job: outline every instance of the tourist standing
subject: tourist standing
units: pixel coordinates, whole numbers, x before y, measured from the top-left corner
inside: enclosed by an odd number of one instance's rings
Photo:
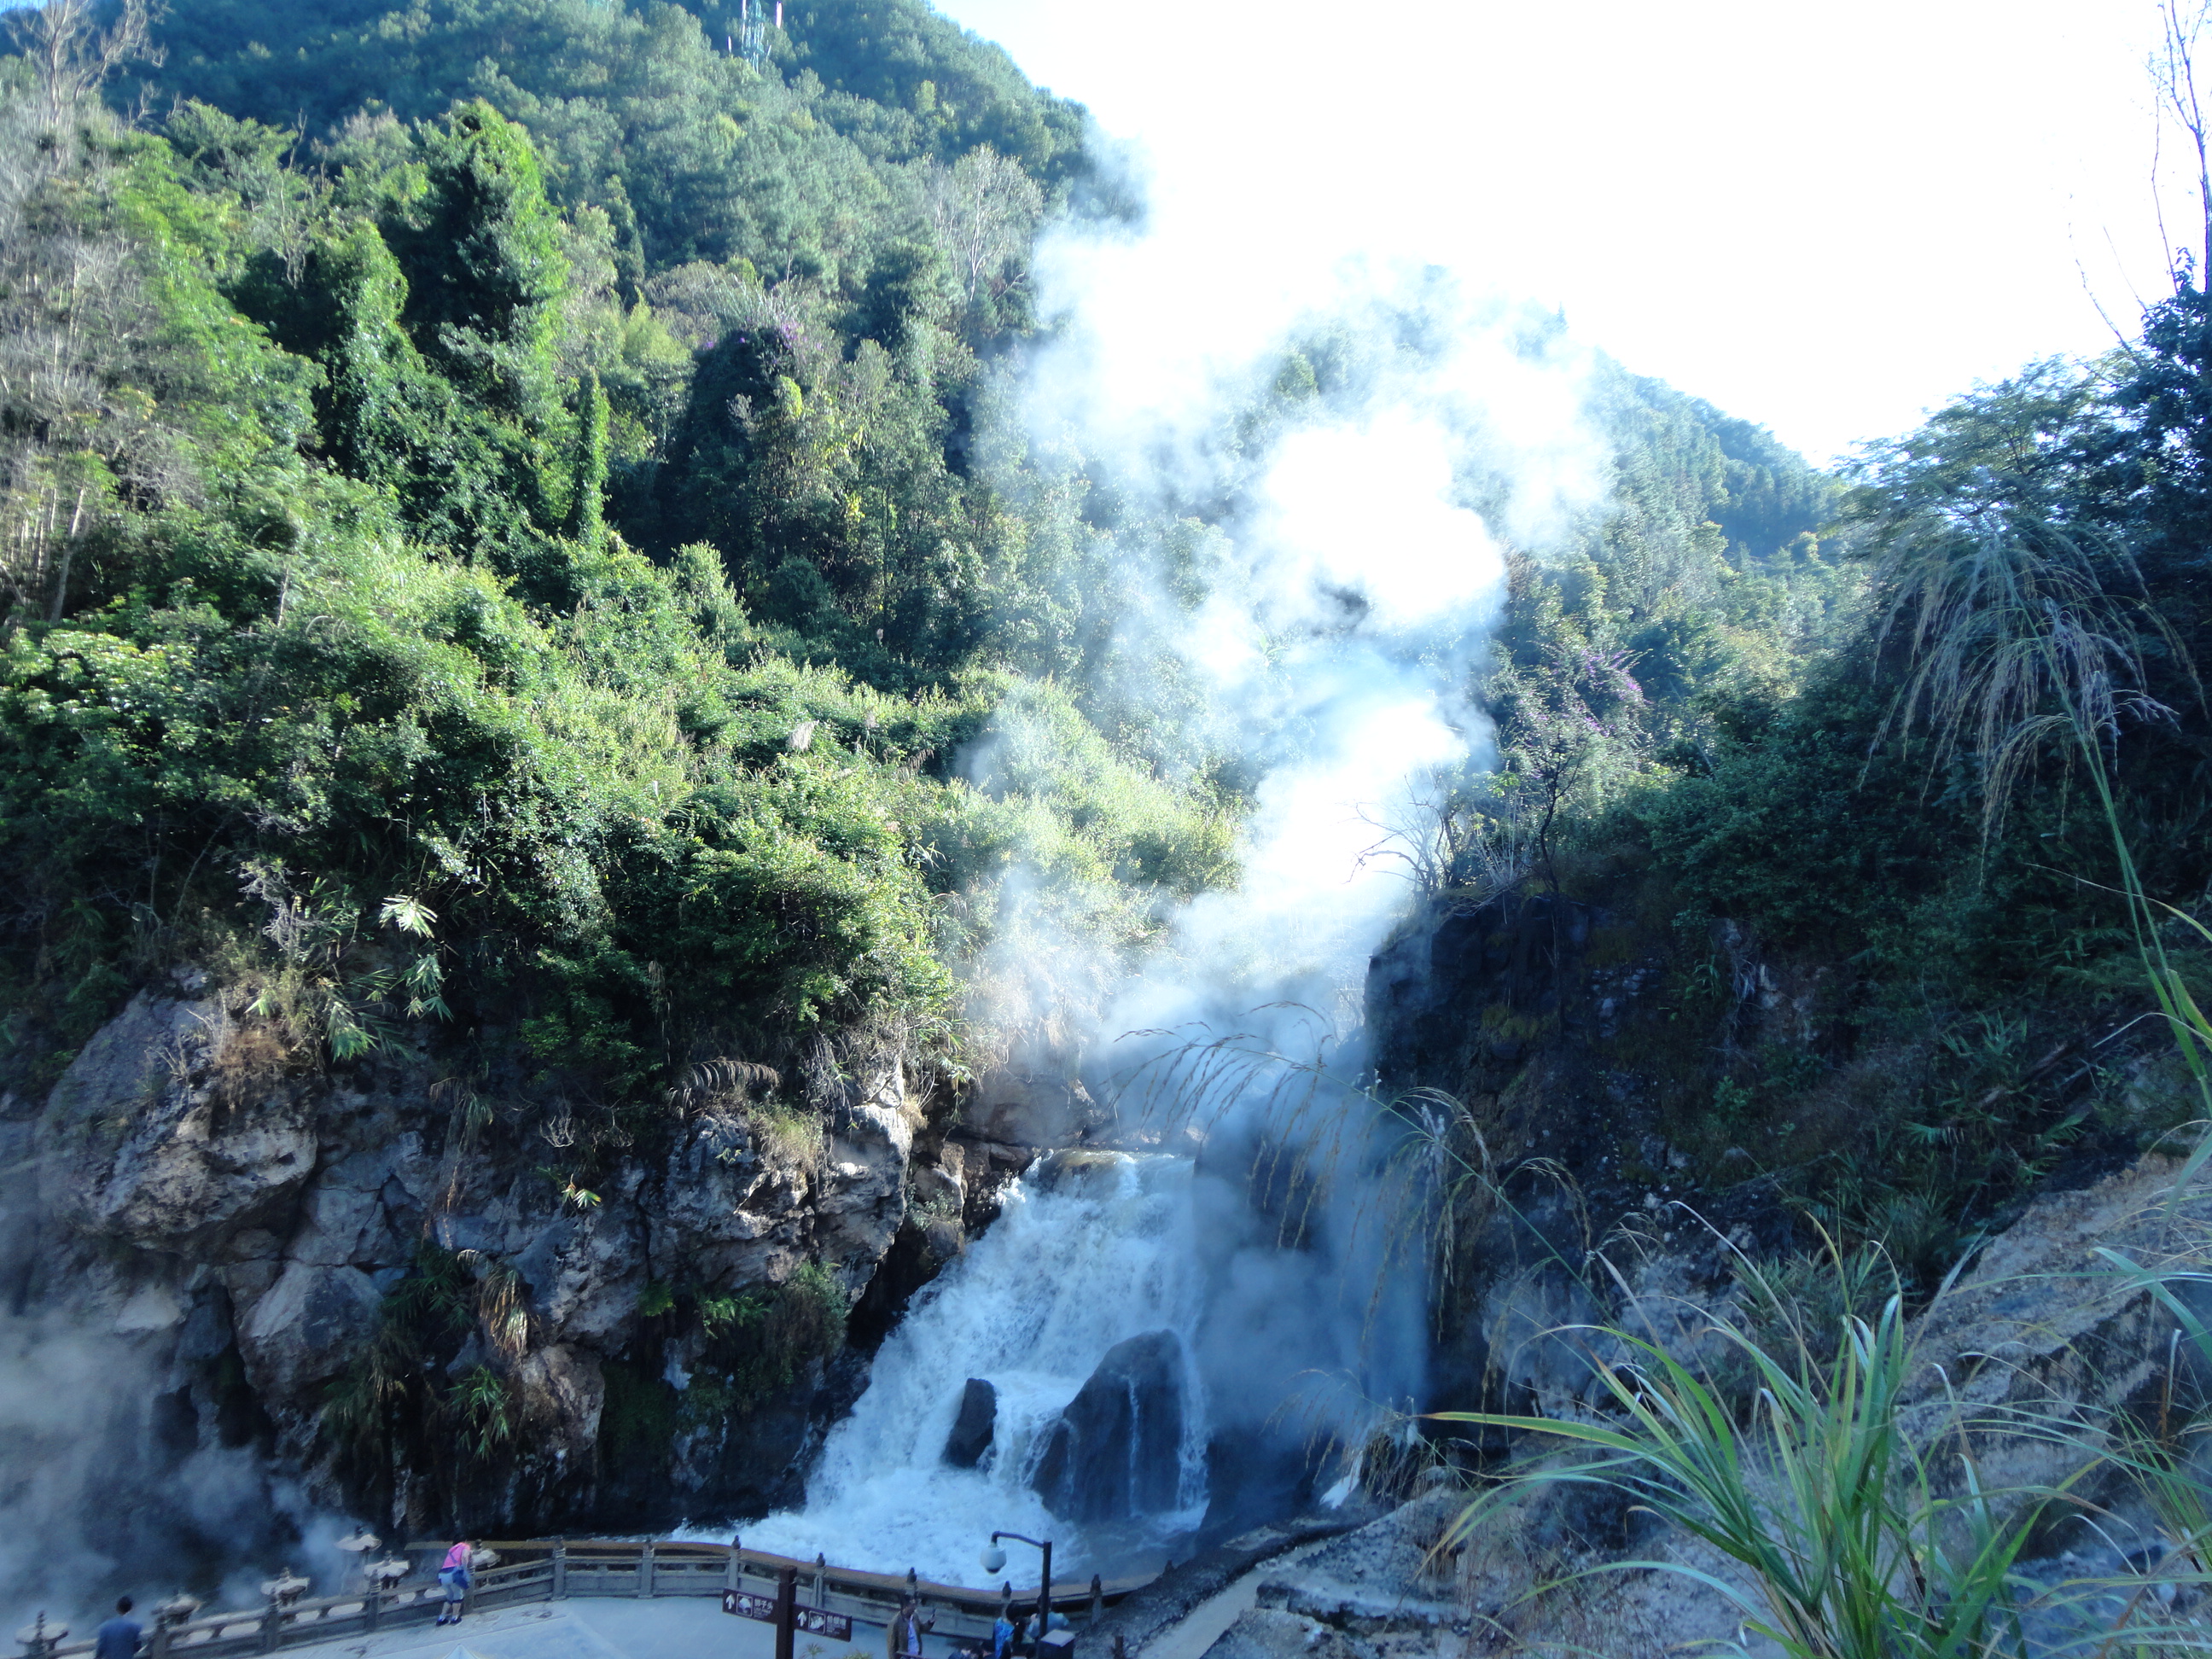
[[[471,1571],[472,1547],[467,1540],[455,1541],[448,1551],[438,1572],[439,1581],[445,1591],[445,1605],[436,1623],[440,1626],[460,1623],[466,1594],[471,1582]]]
[[[922,1639],[924,1632],[933,1628],[934,1616],[921,1614],[916,1599],[911,1595],[902,1598],[901,1607],[890,1626],[888,1644],[889,1659],[922,1659]]]
[[[115,1615],[100,1625],[95,1633],[94,1659],[136,1659],[143,1640],[143,1627],[128,1617],[133,1607],[132,1599],[127,1595],[118,1599],[115,1606]]]

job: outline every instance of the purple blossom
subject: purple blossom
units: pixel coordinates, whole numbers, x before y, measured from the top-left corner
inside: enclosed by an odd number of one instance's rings
[[[1626,651],[1602,652],[1589,647],[1583,652],[1580,665],[1582,680],[1631,706],[1642,707],[1647,700],[1638,681],[1628,672],[1629,655]]]

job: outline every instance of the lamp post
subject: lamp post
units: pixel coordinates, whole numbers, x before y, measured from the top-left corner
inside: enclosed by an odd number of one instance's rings
[[[1042,1575],[1038,1606],[1038,1625],[1032,1645],[1048,1633],[1051,1609],[1053,1543],[1049,1540],[1040,1540],[1017,1533],[994,1531],[991,1535],[991,1547],[982,1553],[981,1561],[987,1572],[995,1575],[1004,1568],[1006,1559],[1005,1552],[997,1547],[1002,1538],[1022,1542],[1040,1549],[1042,1556]]]

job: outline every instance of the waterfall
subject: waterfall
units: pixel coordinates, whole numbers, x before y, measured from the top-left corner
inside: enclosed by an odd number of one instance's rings
[[[1103,1356],[1119,1343],[1163,1330],[1185,1343],[1205,1312],[1202,1256],[1195,1234],[1193,1164],[1184,1158],[1093,1153],[1053,1158],[1008,1190],[1000,1219],[916,1301],[876,1357],[868,1389],[827,1439],[804,1506],[745,1528],[746,1541],[778,1553],[968,1583],[981,1582],[977,1554],[994,1529],[1056,1539],[1055,1574],[1072,1580],[1141,1556],[1156,1563],[1161,1549],[1196,1527],[1206,1505],[1206,1401],[1196,1364],[1186,1364],[1178,1505],[1126,1527],[1080,1530],[1052,1516],[1029,1483],[1048,1435]],[[991,1449],[980,1468],[950,1468],[942,1454],[970,1376],[989,1381],[998,1397]],[[1034,1581],[1035,1565],[1012,1572]]]
[[[1080,1061],[1126,1136],[1172,1134],[1203,1146],[1197,1159],[1060,1152],[1013,1190],[1003,1216],[917,1303],[883,1348],[852,1417],[831,1431],[802,1506],[745,1528],[747,1540],[786,1554],[973,1582],[976,1553],[994,1529],[1053,1536],[1067,1577],[1158,1562],[1197,1531],[1248,1525],[1312,1500],[1315,1446],[1358,1447],[1386,1413],[1419,1395],[1425,1365],[1425,1285],[1418,1261],[1392,1255],[1391,1228],[1407,1218],[1377,1163],[1374,1104],[1345,1085],[1364,1066],[1357,1043],[1367,962],[1408,903],[1401,866],[1375,851],[1422,811],[1419,792],[1481,742],[1485,727],[1463,699],[1464,677],[1502,580],[1503,555],[1477,514],[1460,505],[1443,437],[1387,421],[1304,432],[1288,442],[1256,490],[1272,507],[1230,554],[1237,576],[1159,647],[1200,663],[1218,707],[1240,715],[1239,745],[1255,773],[1237,885],[1180,904],[1156,948],[1088,1023]],[[1181,1478],[1173,1504],[1118,1502],[1141,1486],[1091,1459],[1046,1469],[1055,1425],[1083,1418],[1097,1446],[1134,1414],[1101,1395],[1139,1362],[1182,1378]],[[1345,515],[1316,501],[1315,480],[1401,481],[1391,538],[1360,543],[1359,604],[1334,592],[1352,550],[1322,533]],[[970,1377],[992,1383],[999,1405],[988,1467],[949,1468],[943,1454]],[[1085,941],[1061,938],[1048,949],[1010,927],[993,978],[1052,974],[1054,954],[1082,958]],[[1175,1364],[1141,1359],[1116,1345],[1170,1333]]]
[[[1249,448],[1216,444],[1261,406],[1297,329],[1269,337],[1246,363],[1170,326],[1188,286],[1172,213],[1133,239],[1065,226],[1038,256],[1040,286],[1061,325],[1028,364],[1018,418],[1042,453],[1077,457],[1133,503],[1109,535],[1131,580],[1115,626],[1118,668],[1091,691],[1141,729],[1155,716],[1244,781],[1237,881],[1160,908],[1164,927],[1133,965],[1065,923],[1043,871],[1008,884],[973,982],[1007,999],[1006,1030],[1113,1103],[1125,1145],[1189,1128],[1198,1159],[1111,1160],[1071,1181],[1068,1153],[1046,1159],[987,1235],[927,1292],[884,1347],[852,1417],[832,1431],[801,1509],[770,1516],[746,1536],[781,1553],[973,1581],[976,1551],[994,1528],[1053,1536],[1071,1579],[1287,1511],[1344,1472],[1316,1468],[1313,1447],[1356,1448],[1424,1389],[1427,1324],[1415,1205],[1382,1166],[1374,1103],[1355,1090],[1368,959],[1407,910],[1409,874],[1435,884],[1450,860],[1441,805],[1490,751],[1489,722],[1472,694],[1506,583],[1506,546],[1540,550],[1593,503],[1609,464],[1580,422],[1580,357],[1560,337],[1427,270],[1337,272],[1334,299],[1299,320],[1339,352],[1335,387]],[[1173,1503],[1108,1462],[1063,1455],[1084,1423],[1095,1449],[1137,1416],[1112,1390],[1182,1378],[1182,1472]],[[943,1455],[969,1377],[992,1383],[999,1411],[986,1467],[949,1468]],[[962,775],[989,791],[1003,735],[993,728],[961,758]],[[1217,532],[1188,548],[1157,529],[1201,507]]]

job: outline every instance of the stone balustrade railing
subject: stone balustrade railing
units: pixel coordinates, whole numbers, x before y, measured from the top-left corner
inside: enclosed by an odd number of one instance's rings
[[[1004,1599],[1004,1589],[982,1589],[802,1561],[735,1545],[661,1540],[478,1540],[499,1556],[500,1565],[477,1572],[466,1601],[471,1612],[580,1596],[720,1596],[726,1589],[773,1595],[781,1569],[796,1569],[799,1597],[805,1605],[870,1624],[886,1625],[905,1594],[920,1595],[936,1617],[935,1633],[957,1638],[987,1638]],[[447,1542],[410,1544],[407,1553],[421,1558],[418,1577],[387,1589],[374,1587],[153,1624],[147,1635],[146,1659],[226,1659],[433,1623],[444,1598],[434,1570]],[[1078,1627],[1151,1580],[1150,1577],[1054,1585],[1054,1607]],[[68,1659],[93,1651],[90,1638],[43,1642],[28,1659]],[[1014,1587],[1013,1601],[1035,1604],[1038,1586]]]

